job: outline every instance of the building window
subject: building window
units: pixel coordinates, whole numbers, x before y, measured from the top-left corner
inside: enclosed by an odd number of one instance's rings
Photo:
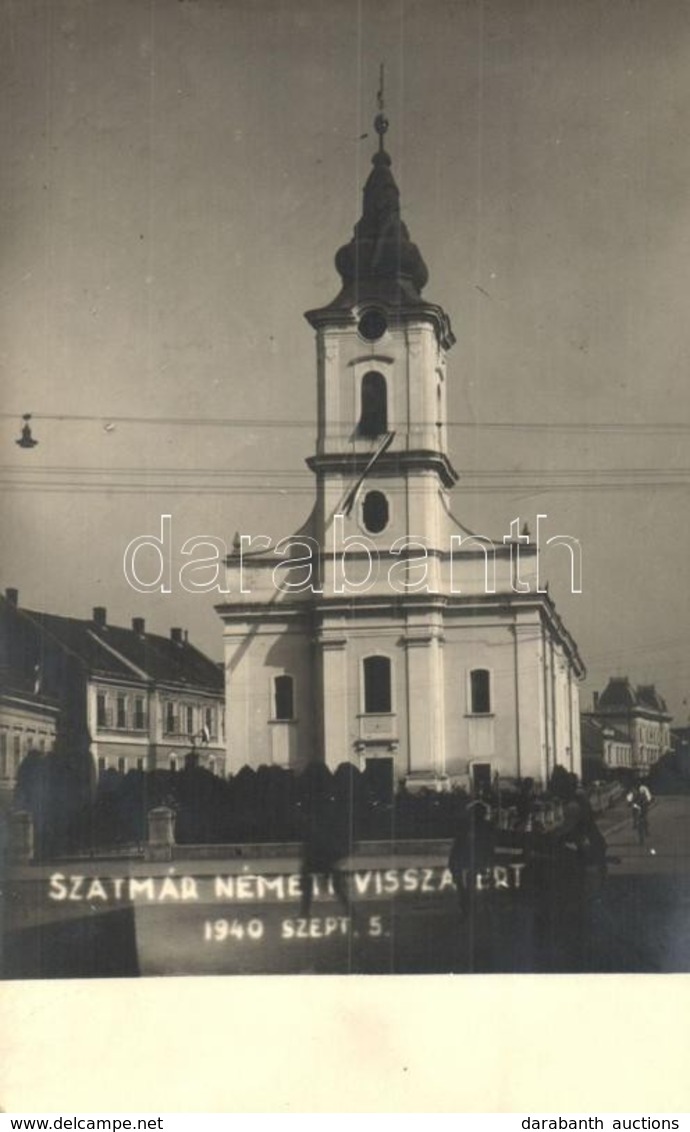
[[[370,533],[381,533],[389,523],[389,507],[387,498],[381,491],[373,490],[366,493],[363,503],[362,512],[362,518],[365,529]]]
[[[170,771],[175,772],[177,769],[177,760],[175,756],[171,756],[169,761],[169,765]]]
[[[376,437],[388,431],[387,412],[387,389],[385,377],[380,373],[372,371],[365,374],[362,380],[361,389],[361,413],[359,425],[359,432],[361,436],[372,438]]]
[[[387,321],[385,316],[382,311],[374,308],[370,308],[364,312],[359,320],[358,329],[361,336],[368,341],[375,341],[381,338],[385,333],[387,329]]]
[[[194,712],[193,707],[187,705],[186,711],[187,733],[190,737],[194,734]]]
[[[106,771],[107,766],[106,759],[103,757],[98,757],[98,769],[100,774]]]
[[[392,710],[391,665],[390,658],[383,656],[371,656],[364,659],[363,663],[364,685],[364,714],[389,714]]]
[[[100,728],[104,728],[108,726],[107,714],[106,697],[104,693],[97,693],[97,726]]]
[[[166,733],[174,733],[176,727],[175,706],[173,702],[170,701],[166,703]]]
[[[142,758],[137,758],[136,764],[137,768],[137,771],[141,771],[140,772],[144,771],[144,759]]]
[[[211,757],[208,761],[208,769],[211,774],[215,774],[215,759]]]
[[[0,734],[0,777],[4,778],[8,777],[7,748],[7,733],[3,731]]]
[[[126,720],[126,701],[124,696],[118,696],[116,702],[116,724],[117,728],[122,729],[126,728],[127,725]]]
[[[125,758],[121,757],[118,760],[118,772],[124,775],[127,771],[127,763]]]
[[[21,757],[21,737],[19,733],[15,733],[13,736],[13,754],[16,767],[18,761]]]
[[[293,677],[289,675],[282,675],[274,678],[274,719],[280,721],[290,721],[294,719],[294,684]]]
[[[145,700],[141,697],[136,697],[134,701],[134,725],[135,729],[142,730],[146,728]]]
[[[470,714],[488,714],[492,712],[491,699],[490,672],[486,669],[475,669],[470,672]]]

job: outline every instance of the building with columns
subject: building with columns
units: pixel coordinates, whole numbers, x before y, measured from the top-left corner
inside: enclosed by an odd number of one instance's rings
[[[429,273],[401,218],[399,193],[383,142],[388,123],[381,113],[375,123],[380,142],[363,193],[363,209],[352,239],[336,253],[341,289],[332,301],[305,314],[316,338],[317,443],[307,462],[315,481],[314,507],[304,526],[289,539],[238,537],[227,563],[226,600],[216,608],[224,624],[229,769],[270,764],[299,768],[314,760],[333,768],[348,762],[409,789],[482,784],[494,778],[547,780],[556,763],[580,775],[579,684],[585,668],[538,573],[538,550],[527,534],[514,528],[498,541],[471,532],[452,515],[450,496],[458,476],[449,457],[447,431],[447,355],[456,342],[446,312],[422,296]]]

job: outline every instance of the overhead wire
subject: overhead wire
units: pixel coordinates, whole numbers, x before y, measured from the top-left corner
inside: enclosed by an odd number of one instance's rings
[[[316,428],[315,418],[239,418],[172,416],[148,416],[113,414],[80,414],[31,412],[33,421],[127,424],[145,426],[185,426],[259,429],[264,428]],[[569,432],[650,434],[661,433],[690,433],[690,422],[658,421],[628,422],[599,420],[595,422],[577,421],[558,422],[544,421],[503,421],[451,420],[444,422],[446,427],[476,430]],[[0,419],[18,420],[23,414],[19,412],[0,412]],[[352,421],[332,421],[331,426],[352,428]],[[435,426],[440,422],[430,420],[414,422],[421,427]]]
[[[253,496],[281,496],[314,497],[314,485],[292,484],[286,486],[284,480],[274,484],[245,482],[224,484],[180,481],[165,483],[145,479],[129,482],[92,483],[75,480],[57,481],[52,477],[44,481],[28,480],[0,480],[0,489],[7,493],[26,494],[44,494],[67,493],[78,495],[160,495]],[[487,484],[466,484],[458,490],[456,497],[502,495],[509,499],[518,496],[529,498],[545,494],[585,494],[596,493],[619,494],[632,491],[682,490],[690,486],[690,478],[673,480],[667,479],[636,480],[625,482],[571,482],[543,480],[530,482],[510,481]],[[386,485],[386,493],[393,497],[421,497],[427,494],[422,487],[400,485]]]
[[[168,467],[134,466],[118,467],[99,465],[46,464],[35,468],[14,464],[0,465],[0,473],[35,473],[46,472],[55,473],[132,475],[195,475],[253,477],[264,474],[289,475],[313,481],[314,472],[298,467],[256,467],[241,469],[195,466],[191,467]],[[529,468],[523,467],[484,469],[465,469],[461,474],[461,479],[525,476],[542,476],[546,474],[559,477],[582,476],[690,475],[690,467],[653,467],[551,468]]]

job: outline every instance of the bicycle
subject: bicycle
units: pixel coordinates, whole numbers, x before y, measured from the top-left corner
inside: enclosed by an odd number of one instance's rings
[[[633,824],[633,832],[637,834],[637,841],[640,846],[644,845],[645,841],[649,836],[649,826],[646,806],[633,804],[632,812]]]

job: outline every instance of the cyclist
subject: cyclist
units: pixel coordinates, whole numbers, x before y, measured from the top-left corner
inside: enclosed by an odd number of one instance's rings
[[[643,782],[635,786],[628,794],[626,799],[631,807],[632,813],[633,831],[637,833],[638,844],[643,845],[649,835],[648,812],[651,801],[651,794],[648,788]]]

